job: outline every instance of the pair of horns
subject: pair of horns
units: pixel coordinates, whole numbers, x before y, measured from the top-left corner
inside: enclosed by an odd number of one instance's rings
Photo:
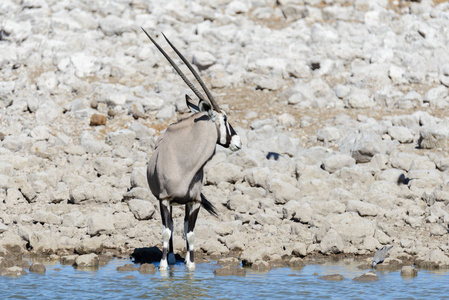
[[[184,56],[180,53],[174,45],[168,40],[166,36],[162,32],[162,34],[168,43],[190,70],[205,92],[211,104],[216,111],[220,112],[221,110],[218,104],[212,95],[199,75]],[[193,85],[179,68],[169,56],[143,28],[141,28],[148,37],[153,43],[169,62],[184,81],[200,100],[207,102],[205,98],[197,88]]]

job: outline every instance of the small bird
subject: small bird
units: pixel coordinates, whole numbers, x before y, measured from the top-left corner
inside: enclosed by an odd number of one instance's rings
[[[393,246],[384,246],[384,247],[376,252],[373,258],[372,265],[373,268],[375,268],[376,264],[380,264],[381,263],[385,260],[387,253]]]

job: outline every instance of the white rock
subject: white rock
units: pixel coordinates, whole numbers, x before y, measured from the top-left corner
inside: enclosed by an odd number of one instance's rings
[[[5,67],[9,64],[12,64],[16,62],[17,60],[17,50],[10,45],[6,45],[2,47],[0,47],[0,67],[4,68]],[[9,89],[7,85],[7,89],[4,91],[9,93],[8,89]]]
[[[82,27],[83,28],[88,28],[86,29],[94,30],[98,28],[99,24],[98,20],[90,13],[86,11],[77,8],[71,11],[70,10],[70,14]]]
[[[293,215],[293,219],[298,222],[300,222],[306,224],[310,222],[311,221],[314,214],[315,213],[313,209],[308,203],[303,203],[305,204],[301,204],[295,211]]]
[[[0,174],[5,175],[8,177],[10,177],[14,175],[14,168],[11,164],[4,161],[0,161]]]
[[[378,240],[374,237],[368,236],[368,238],[367,236],[363,242],[363,249],[365,249],[369,251],[373,252],[382,247]]]
[[[91,253],[92,254],[87,254],[78,256],[75,261],[75,265],[78,267],[98,267],[99,265],[99,259],[97,254]]]
[[[131,22],[118,17],[113,15],[108,15],[108,16],[100,20],[100,27],[104,34],[109,36],[114,35],[119,35],[123,33],[131,30]]]
[[[2,23],[2,30],[10,34],[9,39],[10,39],[16,42],[20,42],[23,41],[29,37],[32,33],[32,28],[33,28],[31,23],[30,20],[28,20],[21,22],[15,22],[17,21],[10,19],[12,18],[6,18]]]
[[[443,86],[438,86],[438,87],[428,90],[425,95],[423,101],[428,103],[432,106],[441,107],[447,107],[449,103],[448,102],[449,91],[448,91],[447,87]]]
[[[273,193],[275,199],[275,203],[279,204],[283,204],[293,199],[297,199],[300,197],[301,193],[299,189],[287,182],[277,179],[273,179],[268,181],[268,190],[272,193]]]
[[[277,117],[278,123],[282,126],[291,127],[295,126],[296,122],[296,121],[293,115],[286,113],[283,114]]]
[[[404,77],[405,70],[404,69],[400,67],[395,65],[391,65],[389,71],[389,76],[393,83],[394,84],[401,84],[406,82],[403,77]]]
[[[52,101],[50,100],[40,104],[35,113],[36,115],[36,120],[38,124],[45,125],[49,124],[62,115],[62,108],[58,105]]]
[[[150,128],[138,122],[133,122],[129,128],[129,130],[130,130],[134,131],[136,134],[136,139],[141,139],[155,136],[156,131],[152,128]]]
[[[345,204],[335,200],[330,200],[328,201],[312,201],[310,205],[313,209],[313,211],[324,216],[338,214],[345,212],[346,208]]]
[[[335,154],[324,159],[323,161],[322,168],[330,173],[333,173],[342,168],[347,167],[352,167],[356,163],[355,159],[350,156],[346,154]]]
[[[248,182],[250,186],[257,187],[261,187],[266,189],[269,187],[268,186],[267,182],[269,178],[271,178],[272,173],[269,168],[265,167],[261,168],[256,167],[246,170],[245,173],[244,178],[246,182]]]
[[[442,175],[440,171],[433,169],[435,170],[412,170],[408,173],[409,183],[409,187],[412,188],[418,188],[420,189],[431,188],[442,183]]]
[[[81,134],[80,141],[81,146],[85,149],[86,152],[90,153],[97,154],[111,150],[111,147],[102,141],[95,139],[90,133],[86,132],[85,132]]]
[[[145,167],[134,167],[131,174],[131,187],[137,187],[148,188],[147,175],[146,176],[147,168]]]
[[[324,254],[337,254],[343,252],[344,246],[343,240],[342,239],[340,235],[336,230],[332,229],[330,229],[321,241],[320,244],[320,251]]]
[[[32,217],[35,222],[51,224],[58,225],[60,225],[62,222],[61,218],[54,214],[50,212],[47,212],[43,211],[41,212],[37,212],[32,214]]]
[[[403,266],[401,270],[401,276],[406,277],[416,277],[418,275],[418,271],[414,268],[411,266]]]
[[[97,157],[97,158],[94,163],[94,168],[97,172],[99,176],[103,176],[105,175],[119,177],[125,175],[128,171],[128,167],[125,161],[123,160],[116,159],[109,157]]]
[[[31,131],[30,135],[37,140],[47,140],[50,138],[50,134],[48,131],[47,126],[37,126]]]
[[[278,81],[274,78],[270,77],[259,77],[255,79],[255,82],[257,86],[256,89],[274,91],[279,89],[279,85]]]
[[[440,148],[447,149],[448,145],[449,137],[449,126],[441,126],[435,125],[437,126],[427,126],[422,128],[420,132],[419,147],[427,149]]]
[[[439,249],[435,249],[431,251],[431,252],[424,256],[424,259],[431,262],[438,264],[436,265],[445,266],[449,266],[449,257],[444,254],[444,252]]]
[[[401,176],[405,176],[404,174],[404,170],[394,168],[390,168],[382,171],[383,172],[377,173],[375,177],[377,181],[386,181],[396,183],[398,183],[398,181]]]
[[[210,53],[208,52],[198,51],[193,54],[193,56],[192,63],[197,66],[199,70],[204,70],[210,67],[216,62],[216,58]]]
[[[448,233],[448,231],[440,224],[432,224],[430,228],[430,234],[436,236],[442,236]]]
[[[348,87],[343,85],[338,85],[334,88],[335,92],[335,93],[338,98],[343,99],[349,95],[351,91],[352,90]]]
[[[89,76],[95,75],[95,73],[99,71],[101,67],[101,63],[99,61],[97,57],[88,55],[82,52],[78,52],[71,55],[71,61],[75,68],[76,75],[81,78],[83,78]]]
[[[162,119],[170,119],[174,116],[175,110],[174,106],[169,105],[164,107],[156,114],[156,116],[157,118]]]
[[[328,219],[329,222],[335,230],[339,233],[342,238],[344,242],[349,241],[355,244],[359,243],[363,241],[365,237],[370,236],[374,236],[374,234],[376,227],[375,223],[365,218],[360,217],[357,213],[348,212],[346,213],[340,214],[332,216]],[[358,224],[356,227],[352,224]]]
[[[310,68],[307,63],[303,60],[290,64],[287,64],[286,69],[287,73],[291,76],[295,78],[307,78],[311,76],[311,72]],[[295,104],[296,103],[292,103],[288,102],[291,104]]]
[[[305,6],[303,6],[292,4],[287,4],[289,5],[282,6],[282,12],[286,19],[289,20],[297,20],[303,18],[307,16],[307,11]]]
[[[293,246],[292,254],[296,256],[303,257],[305,257],[307,254],[307,248],[305,243],[301,242],[296,242]]]
[[[8,230],[8,226],[3,223],[0,223],[0,233],[3,233]]]
[[[413,134],[411,132],[408,128],[400,126],[393,126],[388,129],[388,133],[391,137],[392,138],[400,142],[401,143],[409,143],[413,142],[414,138]]]
[[[301,93],[293,93],[288,99],[288,104],[294,105],[303,102],[303,94]]]
[[[268,213],[259,213],[255,215],[255,221],[257,224],[266,225],[273,225],[278,226],[281,224],[281,220],[278,217],[278,216]]]
[[[0,97],[5,97],[8,95],[12,94],[12,93],[14,90],[15,86],[15,82],[13,81],[3,81],[1,82],[0,83]],[[2,105],[3,107],[3,104]]]
[[[361,89],[353,88],[351,92],[346,98],[345,102],[346,102],[348,107],[357,109],[358,108],[369,108],[375,106],[375,103],[370,96],[369,90],[365,89]]]
[[[226,10],[226,14],[231,15],[243,14],[248,12],[248,8],[245,2],[237,0],[234,0],[227,5]]]
[[[122,129],[117,131],[109,133],[106,138],[105,141],[110,145],[114,147],[120,146],[124,146],[129,149],[132,148],[132,147],[137,135],[136,132],[128,129]]]
[[[323,129],[318,130],[317,135],[317,139],[321,141],[330,142],[335,141],[340,139],[340,132],[338,128],[334,127],[326,127]]]
[[[380,137],[380,136],[372,132],[364,131],[360,133],[355,133],[349,134],[341,140],[340,145],[340,151],[346,153],[350,153],[357,163],[362,163],[369,162],[374,155],[379,154],[384,154],[386,151],[386,146]]]
[[[223,162],[224,163],[219,163],[210,168],[206,168],[206,179],[208,183],[217,184],[221,182],[225,182],[234,183],[242,179],[243,179],[242,167],[238,166],[231,163]]]
[[[159,97],[149,95],[151,96],[145,97],[145,98],[141,100],[141,102],[146,112],[147,111],[157,111],[163,108],[165,104],[164,100]]]
[[[46,72],[41,74],[36,80],[36,82],[38,89],[44,91],[52,93],[54,91],[58,84],[58,80],[55,73],[51,71],[52,72]]]
[[[154,215],[156,211],[154,206],[150,201],[144,200],[134,199],[128,201],[128,205],[129,209],[137,220],[147,220],[151,219]]]
[[[346,206],[346,210],[349,212],[356,212],[361,216],[363,217],[368,216],[376,216],[381,212],[379,207],[376,205],[370,203],[366,203],[358,200],[349,200]]]
[[[93,236],[101,234],[105,234],[108,235],[113,233],[115,229],[114,224],[112,217],[113,216],[105,216],[98,213],[93,213],[87,220],[87,231],[89,235]]]

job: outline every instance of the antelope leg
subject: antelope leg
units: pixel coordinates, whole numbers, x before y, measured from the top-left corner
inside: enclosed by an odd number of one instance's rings
[[[171,238],[173,225],[170,216],[169,206],[169,202],[166,200],[162,200],[164,201],[160,201],[160,207],[161,215],[163,226],[162,238],[163,242],[163,247],[162,256],[159,269],[162,270],[167,270],[168,266],[167,253],[168,255],[168,245]]]
[[[201,206],[200,202],[194,202],[186,204],[186,215],[185,228],[187,248],[186,265],[188,269],[195,269],[194,256],[194,246],[195,238],[194,229],[198,215]]]

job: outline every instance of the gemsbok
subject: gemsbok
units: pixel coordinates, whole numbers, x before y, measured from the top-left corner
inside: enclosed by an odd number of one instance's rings
[[[169,62],[184,81],[199,99],[198,106],[192,103],[190,97],[186,95],[187,106],[195,113],[189,117],[170,125],[157,141],[155,148],[148,163],[147,178],[150,189],[159,202],[163,228],[162,234],[163,248],[159,269],[166,270],[169,264],[175,263],[175,257],[173,251],[173,230],[172,205],[185,205],[184,229],[186,241],[186,251],[185,263],[188,269],[194,269],[194,245],[195,239],[194,228],[201,205],[211,214],[217,216],[216,210],[212,203],[207,200],[201,192],[203,181],[203,168],[215,153],[216,143],[235,152],[242,147],[240,138],[228,122],[227,115],[219,106],[199,75],[187,60],[167,38],[162,34],[168,43],[188,68],[201,86],[208,98],[209,102],[205,98],[188,79],[168,55],[142,27],[142,29],[148,37]]]

